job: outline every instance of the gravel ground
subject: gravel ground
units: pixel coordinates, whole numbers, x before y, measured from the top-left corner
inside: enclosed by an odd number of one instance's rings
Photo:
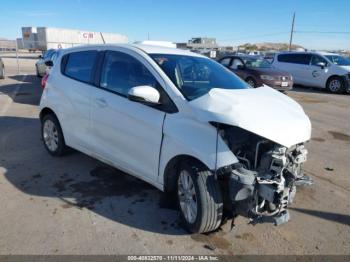
[[[41,93],[40,80],[34,76],[34,59],[28,57],[20,60],[20,74],[17,74],[16,60],[9,54],[4,59],[8,77],[0,82],[0,199],[1,204],[0,215],[0,254],[213,254],[350,254],[350,181],[349,177],[350,163],[348,157],[350,153],[350,95],[332,95],[322,91],[303,88],[297,88],[287,94],[297,100],[311,118],[313,129],[312,140],[308,143],[309,159],[305,166],[305,170],[314,180],[314,185],[298,189],[295,201],[290,210],[291,221],[281,226],[276,227],[269,223],[251,225],[247,219],[240,217],[235,221],[236,226],[231,232],[229,222],[215,233],[204,235],[191,235],[182,229],[173,202],[155,188],[139,180],[110,167],[81,153],[72,151],[65,157],[55,158],[48,155],[44,148],[40,139],[40,124],[38,118],[38,105]]]

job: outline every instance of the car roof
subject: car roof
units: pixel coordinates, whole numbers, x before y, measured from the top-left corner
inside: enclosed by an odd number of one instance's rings
[[[231,58],[242,58],[240,59],[249,58],[263,58],[263,56],[259,55],[226,55],[221,57],[218,59]]]
[[[330,52],[326,52],[323,51],[319,52],[314,52],[322,55],[338,55],[340,54]]]
[[[180,49],[161,46],[152,45],[138,44],[99,44],[97,45],[83,45],[75,47],[65,49],[64,53],[67,53],[72,52],[76,50],[88,50],[96,48],[109,48],[120,47],[132,50],[136,50],[135,49],[143,51],[144,53],[151,54],[161,54],[182,55],[200,57],[208,58],[204,56],[187,50]]]
[[[174,48],[161,46],[152,45],[138,44],[133,44],[130,46],[133,46],[149,54],[170,54],[183,55],[196,56],[203,57],[202,55],[186,50]]]
[[[335,53],[320,51],[286,51],[282,52],[276,53],[276,55],[285,54],[312,54],[325,55],[323,56],[328,55],[338,55],[340,54]]]

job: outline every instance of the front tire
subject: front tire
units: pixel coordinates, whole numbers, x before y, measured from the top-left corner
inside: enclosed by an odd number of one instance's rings
[[[178,204],[180,212],[180,215],[186,228],[193,233],[202,233],[214,231],[220,226],[223,214],[223,202],[220,188],[218,182],[212,173],[212,172],[197,163],[192,163],[188,162],[182,164],[179,169],[177,183],[177,188]]]
[[[335,77],[332,77],[327,81],[326,88],[329,92],[336,94],[343,92],[344,88],[344,82],[342,78],[337,76],[333,76]]]
[[[41,127],[42,138],[44,145],[46,149],[51,155],[56,156],[63,156],[66,151],[66,146],[62,130],[58,120],[57,119],[53,114],[48,114],[43,117],[42,122],[42,129]]]

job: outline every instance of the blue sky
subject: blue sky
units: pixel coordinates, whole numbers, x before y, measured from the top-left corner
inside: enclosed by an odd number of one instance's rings
[[[0,37],[12,39],[21,36],[20,27],[25,26],[42,26],[79,29],[85,30],[122,33],[129,37],[130,42],[147,39],[148,32],[151,40],[166,40],[175,42],[186,41],[192,37],[201,36],[216,37],[219,44],[235,45],[250,42],[288,42],[291,23],[292,13],[296,12],[295,31],[342,32],[344,33],[296,33],[293,42],[310,49],[350,49],[350,0],[344,0],[247,0],[243,1],[227,0],[152,0],[45,0],[9,1],[5,0],[0,3]]]

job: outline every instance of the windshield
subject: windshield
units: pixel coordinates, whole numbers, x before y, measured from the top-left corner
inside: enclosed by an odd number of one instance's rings
[[[271,68],[271,64],[268,61],[261,58],[242,58],[246,66],[246,67],[251,68]]]
[[[349,66],[350,64],[350,58],[344,57],[345,56],[335,55],[326,55],[327,58],[334,64],[342,66]]]
[[[231,89],[245,89],[250,88],[248,84],[243,81],[232,72],[213,60],[207,58],[182,55],[158,54],[152,54],[151,56],[157,63],[165,73],[188,100],[193,100],[208,93],[212,88]]]

